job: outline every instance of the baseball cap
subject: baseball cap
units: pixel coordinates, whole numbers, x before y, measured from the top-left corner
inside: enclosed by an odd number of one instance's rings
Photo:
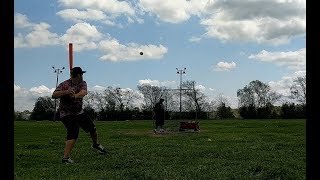
[[[80,67],[76,67],[72,68],[72,74],[76,75],[77,74],[82,74],[86,72],[87,71],[83,71]]]

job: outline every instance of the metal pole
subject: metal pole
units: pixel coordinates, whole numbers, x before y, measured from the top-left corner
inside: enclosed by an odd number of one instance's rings
[[[182,73],[180,73],[180,89],[179,87],[180,91],[180,118],[181,120],[182,106],[181,98],[182,96],[182,89],[181,91],[182,87]]]
[[[60,68],[56,69],[53,65],[52,68],[54,69],[54,73],[56,73],[57,74],[56,79],[56,89],[58,85],[58,75],[61,73],[63,72],[61,71],[65,69],[65,67],[62,67],[62,69],[58,69]],[[57,104],[57,99],[55,99],[54,102],[54,112],[53,121],[56,121],[56,117],[57,107],[56,108]]]
[[[196,81],[193,81],[192,88],[192,89],[194,93],[195,108],[195,114],[196,116],[195,117],[197,121],[197,117],[198,107],[196,101],[197,103],[196,95],[195,82]]]
[[[179,86],[180,94],[180,112],[179,117],[181,120],[182,107],[181,100],[182,92],[181,94],[182,88],[182,74],[186,74],[185,73],[186,68],[182,69],[184,70],[178,70],[180,69],[176,68],[177,72],[177,74],[180,74],[180,88]]]

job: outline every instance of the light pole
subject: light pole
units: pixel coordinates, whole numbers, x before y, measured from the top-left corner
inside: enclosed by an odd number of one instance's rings
[[[58,85],[58,77],[61,72],[62,74],[62,70],[66,69],[65,68],[65,67],[60,68],[62,69],[57,68],[57,70],[53,65],[52,67],[54,71],[54,73],[56,73],[57,74],[56,79],[56,89]],[[55,98],[54,111],[55,109],[54,114],[53,121],[57,120],[56,119],[56,111],[57,107],[56,109],[57,100]]]
[[[178,74],[180,74],[180,88],[179,86],[180,92],[180,120],[181,118],[181,112],[182,108],[181,103],[181,94],[182,86],[181,88],[182,84],[182,74],[183,74],[187,73],[185,72],[186,68],[185,68],[181,70],[180,70],[177,68],[176,67],[177,73]]]

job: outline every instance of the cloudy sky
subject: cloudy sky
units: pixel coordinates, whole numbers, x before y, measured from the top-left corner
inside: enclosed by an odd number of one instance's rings
[[[284,95],[288,95],[288,89],[294,78],[305,74],[306,66],[306,2],[297,0],[149,0],[42,0],[14,0],[14,107],[16,111],[32,110],[36,99],[40,96],[51,96],[56,84],[57,75],[51,67],[60,68],[65,67],[63,73],[59,75],[59,83],[69,77],[68,44],[73,43],[74,66],[80,66],[87,72],[84,76],[90,91],[101,90],[108,86],[137,90],[137,85],[145,83],[173,88],[178,88],[180,77],[176,69],[186,68],[186,73],[182,77],[183,81],[193,79],[206,95],[213,99],[220,94],[227,97],[233,107],[237,106],[236,92],[254,80],[259,80],[269,85],[276,91]],[[145,52],[141,57],[140,51]]]

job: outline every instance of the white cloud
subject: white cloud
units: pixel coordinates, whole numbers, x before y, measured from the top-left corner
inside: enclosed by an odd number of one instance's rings
[[[177,85],[175,81],[163,81],[155,80],[147,79],[143,79],[145,80],[140,80],[138,81],[139,85],[148,84],[150,84],[152,86],[156,86],[160,87],[163,86],[171,88],[176,87],[176,85]]]
[[[107,25],[116,26],[122,27],[122,25],[117,25],[116,20],[119,17],[123,16],[127,17],[127,23],[129,24],[135,22],[141,23],[141,19],[137,18],[135,10],[139,10],[132,7],[131,3],[125,1],[109,0],[59,0],[59,2],[62,7],[69,8],[58,12],[58,15],[65,19],[75,21],[77,22],[85,20],[88,21],[92,21],[103,20],[103,23]]]
[[[41,24],[37,24],[32,28],[34,29],[32,32],[25,36],[25,39],[28,45],[29,45],[32,47],[38,47],[42,45],[55,45],[59,44],[58,35],[58,34],[50,32],[48,29],[50,28],[50,25],[46,23],[39,23]]]
[[[14,26],[18,28],[25,28],[34,26],[35,25],[31,23],[27,17],[27,16],[20,13],[16,13],[14,17]]]
[[[27,110],[32,111],[34,107],[36,100],[40,97],[49,96],[50,98],[54,90],[54,88],[50,89],[47,87],[43,85],[37,87],[33,87],[28,90],[25,88],[21,87],[18,85],[14,83],[14,110],[17,111],[22,111]]]
[[[64,19],[82,23],[78,23],[68,29],[65,35],[59,35],[50,31],[50,24],[43,22],[36,24],[30,21],[26,15],[15,13],[15,28],[25,28],[29,31],[26,35],[19,32],[15,33],[14,42],[14,48],[29,47],[40,47],[45,46],[60,45],[72,42],[79,43],[75,47],[75,51],[89,50],[98,48],[98,41],[102,39],[101,34],[94,26],[83,21],[96,21],[103,24],[112,26],[123,27],[123,25],[116,22],[115,19],[121,16],[121,20],[126,19],[128,24],[135,23],[143,23],[143,19],[139,18],[138,15],[144,15],[145,12],[156,15],[160,21],[175,23],[185,22],[193,16],[198,16],[200,19],[200,24],[204,26],[206,30],[206,34],[192,36],[189,41],[194,42],[198,42],[205,37],[210,37],[219,39],[223,41],[244,41],[277,45],[287,43],[294,37],[305,35],[306,25],[306,8],[305,1],[296,0],[288,1],[269,0],[255,1],[243,1],[239,0],[229,1],[199,0],[177,0],[173,1],[153,0],[141,0],[138,5],[129,1],[105,0],[59,0],[61,7],[66,8],[56,13]],[[133,60],[151,58],[161,58],[167,49],[157,45],[153,53],[150,49],[151,56],[138,57],[134,51],[130,51],[137,46],[123,45],[126,47],[119,53],[102,56],[101,59],[106,60],[117,61],[121,59],[128,60]],[[153,46],[149,44],[143,46]]]
[[[28,47],[33,47],[50,46],[59,44],[59,38],[58,34],[50,32],[48,29],[50,28],[50,25],[44,22],[37,24],[29,22],[29,21],[26,15],[23,15],[19,13],[18,13],[16,14],[15,15],[15,27],[20,28],[27,28],[30,32],[24,36],[23,34],[19,33],[14,36],[14,46],[15,48]]]
[[[89,91],[102,92],[108,88],[102,86],[96,85],[94,86],[93,87],[89,89]]]
[[[205,7],[207,0],[175,0],[173,1],[169,0],[165,1],[161,0],[141,0],[140,3],[141,6],[144,11],[149,12],[156,15],[161,21],[173,23],[180,23],[185,21],[189,19],[192,15],[196,15],[200,14],[202,9]]]
[[[66,9],[55,13],[61,17],[66,20],[69,20],[77,22],[82,22],[86,20],[97,21],[103,20],[107,19],[107,17],[103,12],[103,11],[91,9],[88,9],[84,11],[80,11],[76,9]]]
[[[29,90],[31,92],[36,94],[40,94],[51,95],[53,93],[54,89],[50,89],[43,85],[42,85],[38,87],[34,87]]]
[[[201,85],[197,85],[196,84],[195,89],[197,89],[201,91],[205,91],[206,90],[205,86]]]
[[[236,63],[232,61],[231,63],[225,62],[218,62],[214,68],[214,71],[229,71],[235,68],[236,68]]]
[[[25,89],[20,87],[19,85],[15,84],[14,85],[14,97],[23,96],[25,96],[27,94],[27,90],[25,90]]]
[[[276,45],[288,43],[292,37],[304,35],[306,30],[306,6],[304,1],[297,0],[287,1],[268,0],[254,1],[246,1],[236,0],[232,1],[209,1],[204,11],[209,16],[202,18],[201,23],[207,30],[206,36],[216,38],[225,41],[243,41],[261,43]]]
[[[121,44],[115,39],[110,38],[105,40],[104,40],[99,43],[99,49],[104,52],[105,55],[99,58],[104,61],[111,61],[115,62],[120,61],[135,61],[145,59],[159,59],[163,57],[167,52],[167,48],[160,44],[159,46],[155,45],[141,45],[133,43],[130,43],[125,45]],[[143,55],[140,55],[140,52],[143,52]]]
[[[78,23],[72,26],[68,29],[64,35],[60,36],[57,34],[49,31],[50,25],[44,22],[37,24],[28,22],[29,26],[22,26],[27,28],[31,31],[25,35],[21,33],[17,33],[14,38],[14,48],[30,47],[28,48],[39,47],[57,45],[63,45],[67,44],[71,42],[74,44],[74,51],[78,51],[96,49],[97,47],[96,42],[102,39],[104,35],[97,30],[96,27],[87,23]],[[16,19],[27,19],[27,17],[18,13]],[[19,27],[24,23],[21,23],[27,20],[20,20]]]
[[[43,22],[38,24],[30,23],[25,15],[18,14],[16,19],[20,19],[18,24],[22,27],[27,27],[22,24],[31,24],[31,32],[24,36],[22,33],[17,33],[14,38],[14,47],[19,48],[30,47],[28,48],[36,47],[40,47],[50,45],[62,45],[67,48],[68,47],[64,45],[73,42],[73,50],[76,52],[87,50],[92,50],[97,49],[102,51],[103,55],[99,58],[104,61],[134,61],[146,59],[150,60],[155,59],[160,59],[167,53],[168,49],[162,45],[155,45],[151,44],[145,45],[133,43],[124,44],[120,44],[117,39],[112,38],[109,34],[105,35],[98,31],[98,30],[95,26],[85,22],[76,23],[68,29],[64,35],[60,36],[47,30],[51,26],[48,24]],[[97,11],[90,11],[94,13],[97,13]],[[143,55],[139,55],[142,50]],[[82,16],[86,16],[85,12]]]
[[[305,70],[306,66],[306,50],[307,49],[303,48],[296,51],[280,52],[269,52],[265,50],[262,50],[260,53],[256,54],[252,54],[247,58],[252,59],[258,60],[260,61],[274,63],[280,66],[284,66],[290,68],[288,69],[297,70]]]
[[[191,42],[199,42],[202,38],[201,37],[197,37],[193,36],[188,40]]]
[[[27,44],[23,41],[25,41],[23,35],[20,33],[18,33],[18,34],[14,36],[14,48],[22,48],[27,46]]]
[[[66,32],[61,38],[61,41],[65,43],[63,44],[67,44],[71,41],[74,45],[74,51],[78,51],[95,49],[98,47],[97,46],[96,42],[102,39],[104,35],[98,31],[94,25],[91,25],[87,23],[77,23],[69,28]]]
[[[58,1],[62,6],[71,8],[86,9],[94,9],[99,10],[110,13],[111,14],[116,14],[118,15],[123,14],[134,15],[135,13],[134,9],[132,8],[130,4],[125,1],[109,0],[58,0]]]

